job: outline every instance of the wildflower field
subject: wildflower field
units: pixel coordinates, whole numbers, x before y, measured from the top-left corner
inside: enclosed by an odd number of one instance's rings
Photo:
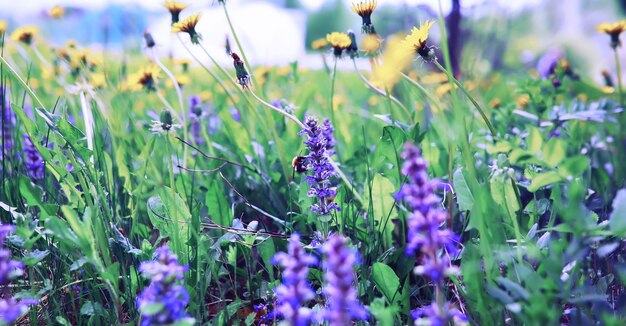
[[[43,29],[0,21],[1,178],[0,187],[0,325],[625,325],[626,321],[626,125],[619,53],[626,21],[609,21],[591,26],[604,40],[607,68],[600,84],[563,52],[550,52],[537,60],[533,71],[501,68],[478,72],[461,65],[453,14],[439,12],[395,33],[379,33],[376,0],[345,1],[360,26],[318,35],[309,48],[323,64],[319,70],[292,64],[268,67],[250,61],[238,35],[256,26],[230,23],[238,13],[224,0],[214,2],[228,21],[229,36],[220,53],[212,50],[198,26],[204,16],[185,3],[167,0],[160,9],[171,17],[171,33],[134,35],[139,44],[129,53],[95,50],[68,37],[62,45],[49,43]],[[157,54],[160,41],[170,39],[186,55],[172,58]],[[47,15],[64,20],[65,9],[57,5]]]

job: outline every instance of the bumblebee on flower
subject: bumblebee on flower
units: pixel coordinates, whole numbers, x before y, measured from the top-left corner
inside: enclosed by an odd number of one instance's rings
[[[183,32],[189,34],[192,43],[197,45],[202,38],[200,34],[198,34],[195,28],[201,16],[200,13],[197,13],[188,17],[181,21],[177,22],[172,25],[172,32],[176,33]]]
[[[403,45],[406,51],[419,54],[424,60],[428,62],[432,62],[436,59],[434,49],[426,44],[426,39],[427,41],[429,35],[429,31],[435,21],[427,21],[420,24],[419,28],[414,27],[409,35],[402,41],[402,45]]]

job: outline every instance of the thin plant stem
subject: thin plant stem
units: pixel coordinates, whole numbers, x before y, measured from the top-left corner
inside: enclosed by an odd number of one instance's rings
[[[406,107],[399,100],[393,96],[388,92],[382,90],[374,86],[360,71],[357,66],[355,59],[352,59],[355,70],[357,74],[367,86],[380,96],[389,97],[390,100],[401,108],[411,123],[412,119],[410,113]]]
[[[178,101],[181,121],[183,125],[184,139],[187,140],[188,138],[188,126],[183,102],[183,98],[182,91],[175,77],[171,72],[162,62],[159,58],[153,47],[151,51],[153,61],[158,65],[160,69],[164,71],[164,72],[172,82],[178,98]],[[186,146],[183,153],[183,165],[186,165],[187,153],[188,151]]]
[[[439,110],[437,111],[442,111],[442,108],[438,100],[433,97],[422,85],[405,74],[401,73],[402,77],[409,82],[424,94],[427,98],[431,105],[433,105]]]
[[[618,49],[616,46],[614,49],[614,56],[615,60],[617,77],[618,81],[618,88],[619,98],[620,104],[624,104],[623,97],[622,78],[620,61],[619,58]]]
[[[166,140],[166,147],[167,159],[169,166],[169,177],[170,187],[174,192],[175,190],[175,183],[173,166],[172,149],[171,150],[172,145],[170,141],[169,133],[165,134]]]
[[[334,123],[335,122],[334,111],[334,94],[335,82],[337,69],[337,57],[335,57],[331,79],[330,97],[329,100],[329,107],[331,114],[331,119]]]
[[[21,85],[27,92],[36,102],[41,108],[47,111],[47,110],[41,101],[36,95],[34,92],[10,64],[6,61],[4,57],[0,56],[0,61],[5,65],[6,65],[9,71],[18,81]]]
[[[468,98],[472,103],[479,113],[487,126],[490,132],[493,137],[497,137],[497,134],[493,126],[486,115],[484,111],[477,102],[470,94],[467,90],[457,79],[452,76],[450,72],[441,65],[438,61],[434,61],[435,65],[444,73],[448,74],[451,79]]]
[[[228,24],[234,39],[240,51],[246,66],[251,69],[251,66],[243,48],[240,42],[236,32],[230,18],[228,11],[226,7],[226,3],[222,1],[222,5]],[[254,85],[256,85],[257,84],[256,79],[254,75],[252,75]]]
[[[296,117],[283,110],[276,107],[260,98],[260,97],[250,89],[250,93],[258,102],[274,111],[279,113],[289,119],[295,122],[300,128],[304,129],[308,128]]]
[[[88,148],[89,150],[93,151],[94,149],[93,143],[94,139],[94,123],[92,114],[91,109],[87,100],[85,94],[82,90],[79,95],[80,97],[81,108],[83,115],[86,133]]]
[[[31,46],[31,48],[35,54],[44,65],[49,68],[49,67],[53,67],[52,66],[45,58],[37,48],[34,43]]]

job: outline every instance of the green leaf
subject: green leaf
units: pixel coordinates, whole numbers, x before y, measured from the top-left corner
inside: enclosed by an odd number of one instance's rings
[[[550,138],[547,143],[546,142],[542,148],[542,155],[544,160],[548,163],[550,167],[554,167],[564,159],[566,154],[566,148],[565,144],[563,140],[559,138]]]
[[[391,181],[385,177],[379,174],[376,174],[373,179],[371,187],[371,198],[370,198],[373,210],[374,218],[378,223],[378,232],[384,232],[383,236],[386,244],[391,244],[392,232],[394,228],[392,221],[395,217],[396,212],[392,209],[395,202],[393,194],[396,190]]]
[[[538,128],[531,128],[530,131],[527,141],[528,150],[531,154],[536,155],[538,155],[542,147],[543,141],[541,133]]]
[[[559,164],[558,170],[564,172],[560,174],[565,177],[570,176],[577,176],[582,175],[589,167],[590,163],[588,157],[581,155],[576,155],[578,156],[569,157],[564,161]]]
[[[528,187],[529,192],[534,192],[543,187],[549,185],[557,183],[563,180],[563,177],[558,174],[560,173],[553,171],[548,172],[540,173],[533,177],[531,183]]]
[[[609,218],[609,227],[612,232],[617,236],[622,237],[626,237],[626,188],[618,191],[616,196],[613,201],[612,206],[613,210]]]
[[[164,305],[161,303],[149,303],[151,304],[146,304],[141,306],[140,310],[143,315],[151,316],[156,314],[160,312],[163,308],[164,310]]]
[[[467,181],[463,172],[463,169],[459,168],[454,172],[453,177],[453,185],[456,192],[458,206],[459,210],[463,211],[472,210],[474,203],[474,197],[468,185]]]
[[[377,262],[372,266],[372,277],[375,284],[378,288],[380,292],[382,292],[390,303],[394,303],[394,298],[398,291],[400,284],[399,279],[391,267],[383,263]]]
[[[188,230],[191,219],[191,215],[185,202],[178,194],[168,187],[163,187],[158,191],[158,195],[149,198],[148,203],[148,214],[153,225],[159,229],[162,237],[170,237],[170,245],[172,249],[178,256],[182,264],[186,264],[189,256],[188,253],[189,248],[186,243],[188,239]]]
[[[231,206],[227,200],[222,183],[217,180],[213,180],[207,192],[205,201],[208,211],[209,216],[213,222],[219,225],[230,227],[233,221],[233,215],[231,212]]]
[[[369,309],[372,314],[376,319],[377,325],[386,326],[390,326],[394,325],[394,316],[398,311],[398,307],[394,305],[387,307],[383,298],[376,298],[369,304]]]
[[[86,301],[81,307],[80,311],[81,315],[94,316],[105,316],[107,315],[106,311],[103,306],[99,303],[98,302]]]

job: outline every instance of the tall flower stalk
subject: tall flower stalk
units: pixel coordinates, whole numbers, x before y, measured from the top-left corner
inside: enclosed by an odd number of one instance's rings
[[[443,290],[445,277],[455,272],[448,256],[457,252],[456,245],[456,236],[448,229],[443,226],[447,219],[447,214],[440,204],[441,198],[434,192],[440,182],[434,180],[430,180],[427,173],[428,162],[422,157],[419,148],[409,143],[405,147],[402,157],[405,161],[402,167],[402,174],[407,177],[408,183],[404,185],[396,195],[396,199],[405,202],[411,212],[408,218],[408,237],[405,251],[407,255],[418,255],[418,265],[414,270],[416,274],[421,275],[429,279],[434,283],[435,291],[435,300],[433,304],[417,309],[414,315],[417,325],[428,319],[432,325],[447,325],[451,322],[465,320],[464,316],[445,301]]]
[[[324,320],[328,321],[330,325],[351,325],[353,320],[366,320],[368,317],[368,313],[358,300],[358,292],[354,285],[355,280],[354,273],[354,266],[358,263],[359,257],[356,251],[348,247],[346,238],[338,234],[334,234],[322,245],[322,252],[326,255],[324,266],[325,270],[325,274],[324,278],[326,283],[324,290],[327,300],[327,308],[324,314]]]
[[[307,303],[315,297],[315,293],[307,281],[308,271],[308,267],[317,263],[317,260],[313,255],[307,254],[300,244],[300,235],[296,233],[290,237],[288,247],[288,252],[279,252],[273,257],[272,262],[283,267],[282,278],[282,284],[275,288],[277,300],[276,312],[286,321],[293,326],[304,326],[309,324],[315,317],[312,310],[307,307]]]
[[[311,116],[306,116],[305,123],[306,128],[300,131],[298,135],[306,135],[305,145],[307,145],[309,152],[305,159],[307,170],[312,171],[312,174],[306,177],[311,187],[308,193],[308,197],[317,198],[317,202],[312,205],[311,209],[321,217],[329,217],[332,212],[340,210],[340,208],[333,200],[336,194],[336,189],[331,186],[331,178],[338,176],[333,166],[331,165],[329,157],[334,154],[334,147],[336,143],[333,136],[334,129],[330,121],[326,119],[320,124],[318,120]]]
[[[142,262],[139,269],[143,277],[150,279],[151,283],[137,298],[136,304],[141,313],[140,326],[173,324],[182,325],[193,325],[193,320],[185,310],[185,308],[189,301],[189,295],[184,286],[180,284],[183,279],[184,273],[188,268],[179,264],[176,255],[172,253],[171,249],[167,245],[157,249],[155,253],[155,259],[151,261]]]

